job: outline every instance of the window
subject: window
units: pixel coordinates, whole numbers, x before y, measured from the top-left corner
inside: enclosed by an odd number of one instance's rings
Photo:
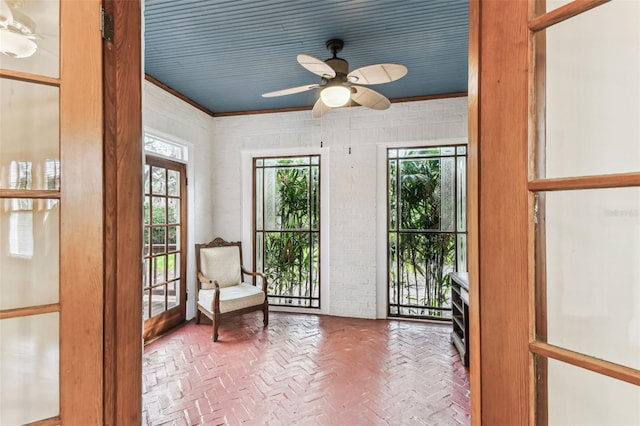
[[[466,271],[466,146],[460,146],[387,149],[388,179],[388,287],[389,294],[388,316],[395,316],[437,319],[449,319],[451,308],[449,271]]]
[[[178,160],[182,162],[188,162],[188,147],[182,144],[177,143],[153,134],[145,132],[144,139],[145,147],[145,151],[157,155],[171,159]]]
[[[271,158],[265,157],[254,159],[254,224],[255,270],[263,272],[269,281],[268,294],[271,305],[311,308],[320,308],[320,155],[315,155],[304,156]]]

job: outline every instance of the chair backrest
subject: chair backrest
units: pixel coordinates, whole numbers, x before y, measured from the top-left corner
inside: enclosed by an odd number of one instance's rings
[[[242,281],[241,262],[241,242],[227,242],[219,238],[218,238],[207,244],[196,244],[196,260],[198,269],[206,279],[216,280],[220,287],[226,287],[238,284]],[[203,287],[208,287],[204,284]]]

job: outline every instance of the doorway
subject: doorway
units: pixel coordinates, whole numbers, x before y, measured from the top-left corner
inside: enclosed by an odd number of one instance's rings
[[[450,272],[466,270],[466,145],[456,146],[395,148],[387,149],[387,224],[388,298],[387,315],[391,317],[404,317],[443,320],[451,320],[451,283]]]
[[[142,284],[143,288],[143,313],[144,329],[143,334],[145,341],[154,338],[185,321],[186,317],[186,203],[186,164],[147,154],[144,169],[144,202],[143,206],[144,226],[143,239],[144,273]]]
[[[269,284],[268,293],[270,305],[307,308],[320,308],[321,222],[320,211],[320,194],[321,170],[320,155],[306,155],[293,157],[256,157],[253,161],[254,245],[255,249],[254,270],[265,273]]]

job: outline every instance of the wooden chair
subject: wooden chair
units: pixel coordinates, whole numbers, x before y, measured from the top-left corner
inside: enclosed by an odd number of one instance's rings
[[[216,238],[207,244],[195,244],[198,291],[196,318],[196,323],[200,323],[202,314],[211,319],[213,327],[212,339],[215,343],[218,339],[218,329],[221,319],[258,310],[263,310],[264,326],[268,326],[268,316],[267,281],[263,274],[247,271],[242,264],[242,253],[241,242],[228,242],[220,238]],[[251,282],[244,280],[245,275],[251,276]],[[257,277],[261,282],[261,287],[256,286]]]

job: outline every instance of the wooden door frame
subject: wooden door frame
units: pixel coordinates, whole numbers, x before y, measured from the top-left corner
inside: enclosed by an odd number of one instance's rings
[[[468,222],[470,287],[472,424],[532,424],[533,385],[531,381],[532,359],[528,349],[530,330],[529,260],[526,255],[529,242],[527,174],[527,111],[529,31],[525,23],[530,15],[528,1],[510,2],[508,8],[499,0],[470,0],[469,81]],[[132,211],[142,212],[141,37],[141,5],[139,0],[104,0],[105,10],[113,17],[114,40],[104,43],[105,119],[105,312],[104,316],[105,370],[104,396],[105,424],[141,424],[142,331],[141,294],[138,284],[141,274],[142,217],[130,215]]]
[[[532,239],[529,213],[532,200],[528,190],[528,149],[529,55],[531,39],[527,23],[531,13],[529,1],[510,1],[507,8],[502,0],[470,0],[469,81],[469,104],[468,205],[471,338],[471,397],[473,425],[516,424],[521,425],[534,424],[534,403],[533,358],[529,351],[529,342],[533,335],[531,293],[532,264],[528,256]]]
[[[104,235],[105,253],[104,368],[104,425],[128,425],[141,424],[142,366],[143,343],[142,338],[142,295],[140,284],[142,273],[142,172],[143,168],[142,141],[143,135],[142,122],[141,5],[140,0],[104,0],[105,13],[113,18],[113,41],[103,41],[104,79],[104,117],[105,123],[104,150]]]

